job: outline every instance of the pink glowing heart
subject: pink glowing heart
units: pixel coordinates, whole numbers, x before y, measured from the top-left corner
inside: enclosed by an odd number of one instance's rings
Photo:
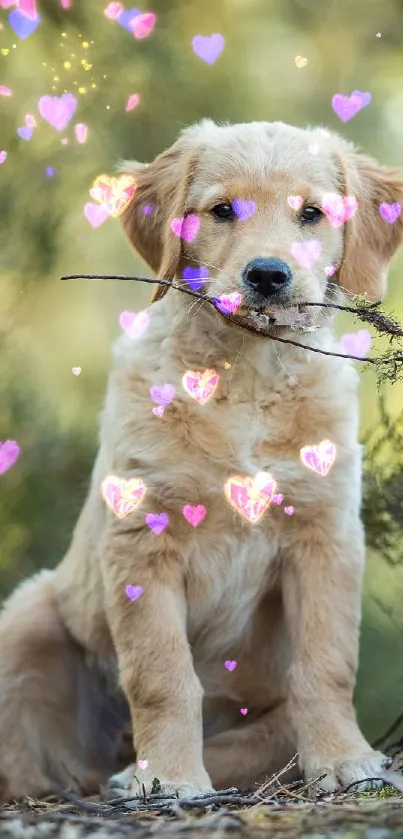
[[[363,92],[356,90],[351,93],[350,98],[339,93],[334,95],[332,99],[332,108],[339,118],[344,122],[348,121],[371,102],[371,94],[368,92]]]
[[[150,35],[154,27],[156,20],[156,15],[153,13],[147,12],[145,13],[136,15],[130,24],[130,30],[136,39],[143,39]]]
[[[341,349],[345,351],[347,355],[355,356],[361,358],[365,358],[367,355],[371,346],[372,340],[372,336],[370,332],[364,329],[365,330],[360,330],[354,333],[347,333],[343,334],[340,341]]]
[[[36,0],[17,0],[17,7],[20,13],[32,21],[35,21],[38,15],[36,7]]]
[[[165,408],[161,405],[158,406],[154,407],[153,407],[152,411],[155,416],[162,417],[164,413]]]
[[[298,195],[299,196],[290,196],[287,198],[287,202],[292,209],[297,210],[302,206],[303,201],[302,196]]]
[[[110,2],[104,11],[104,15],[111,20],[116,20],[124,10],[123,4],[119,2]]]
[[[119,519],[123,519],[134,511],[141,504],[147,488],[141,478],[132,478],[127,480],[111,475],[104,479],[101,485],[101,493],[107,504]]]
[[[215,33],[210,36],[205,36],[197,35],[192,40],[192,48],[194,53],[205,62],[213,65],[222,52],[224,47],[225,41],[224,37],[220,33]]]
[[[3,150],[1,151],[0,152],[0,165],[3,164],[6,160],[8,155],[7,151]]]
[[[59,97],[55,96],[42,96],[39,101],[38,108],[40,115],[53,127],[59,131],[63,131],[70,121],[77,107],[77,101],[76,97],[66,92]]]
[[[336,456],[336,448],[335,444],[328,440],[324,440],[318,445],[302,447],[300,451],[301,460],[304,466],[322,476],[326,476],[335,460]]]
[[[234,671],[236,669],[237,665],[237,661],[235,660],[226,660],[224,663],[225,668],[230,672]]]
[[[248,476],[244,477],[239,475],[231,477],[227,482],[224,489],[227,500],[238,512],[252,524],[256,524],[272,503],[276,485],[274,480],[270,473],[264,472],[260,472],[252,478]]]
[[[20,447],[16,441],[12,440],[7,440],[0,443],[0,474],[2,474],[12,467],[18,458],[20,453]]]
[[[323,196],[322,203],[322,209],[334,227],[338,227],[347,222],[355,213],[358,207],[358,203],[355,197],[351,195],[344,197],[334,193],[328,193]]]
[[[140,769],[145,770],[148,766],[148,761],[146,760],[140,760],[139,759],[138,764],[140,768]]]
[[[169,517],[167,513],[156,514],[152,513],[148,513],[145,517],[145,521],[147,525],[156,535],[160,535],[164,531],[167,526],[169,522]]]
[[[134,93],[129,96],[129,97],[126,103],[125,109],[127,113],[128,112],[132,110],[138,105],[140,101],[140,97],[138,93]]]
[[[283,498],[283,494],[279,493],[278,493],[272,496],[272,502],[278,506],[282,504]]]
[[[137,313],[125,311],[121,313],[119,320],[120,326],[131,339],[138,339],[145,331],[149,324],[149,316],[147,311],[143,310]]]
[[[77,142],[81,144],[85,143],[87,138],[88,132],[88,128],[87,124],[79,123],[75,125],[75,135]]]
[[[141,586],[127,585],[125,588],[125,592],[128,598],[133,602],[134,602],[139,599],[142,595],[144,590]]]
[[[219,295],[221,296],[214,298],[214,300],[218,308],[225,314],[230,314],[234,313],[238,309],[241,304],[242,300],[242,295],[238,292],[232,292],[228,294]]]
[[[330,266],[326,266],[324,269],[326,276],[331,277],[336,273],[336,266],[332,265]]]
[[[74,367],[73,366],[72,371],[75,376],[79,376],[81,373],[81,367]]]
[[[241,707],[240,712],[243,716],[246,716],[248,713],[248,708],[242,708]]]
[[[400,203],[396,202],[389,204],[385,202],[380,205],[379,210],[381,217],[390,224],[393,224],[400,216],[402,211],[402,207]]]
[[[182,383],[186,392],[201,405],[204,405],[213,395],[217,387],[220,375],[213,370],[208,369],[203,371],[195,371],[187,370],[182,379]]]
[[[294,242],[291,248],[291,252],[295,259],[301,266],[309,269],[313,267],[319,258],[321,253],[321,243],[317,240],[310,240],[306,242]]]
[[[182,511],[183,515],[188,522],[190,524],[194,527],[197,527],[204,519],[206,515],[207,511],[206,507],[203,505],[191,506],[193,505],[185,505]]]
[[[188,242],[192,242],[197,235],[200,224],[200,220],[198,216],[194,214],[190,214],[184,218],[174,218],[171,222],[171,229],[174,234]]]
[[[291,505],[289,505],[284,507],[284,513],[289,516],[293,515],[294,513],[294,507]]]
[[[97,228],[104,223],[109,216],[109,212],[101,205],[95,204],[91,202],[87,202],[84,207],[84,213],[85,217],[92,227]]]

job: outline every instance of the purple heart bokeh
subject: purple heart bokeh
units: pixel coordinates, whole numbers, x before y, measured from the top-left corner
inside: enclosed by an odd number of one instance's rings
[[[41,19],[39,15],[33,20],[23,14],[17,9],[9,13],[8,20],[10,26],[18,37],[22,40],[24,40],[36,30],[39,25]]]
[[[393,224],[400,216],[402,211],[402,206],[397,202],[391,204],[385,203],[380,204],[379,210],[380,214],[384,220],[388,222],[389,224]]]
[[[33,127],[28,125],[22,127],[17,128],[17,133],[19,137],[27,141],[31,139],[33,132]]]
[[[0,474],[2,474],[12,467],[19,456],[20,452],[20,447],[16,441],[12,440],[7,440],[0,443]]]
[[[140,598],[142,596],[144,589],[140,586],[128,585],[125,588],[125,590],[127,597],[133,602]]]
[[[166,384],[161,385],[154,385],[150,387],[150,395],[153,401],[159,405],[167,407],[173,399],[175,395],[175,386],[171,384]]]
[[[348,121],[371,102],[372,97],[369,92],[362,92],[356,89],[349,97],[339,94],[335,94],[332,99],[332,107],[338,117],[344,122]]]
[[[252,200],[235,199],[232,203],[232,208],[235,214],[239,220],[244,221],[251,217],[255,213],[256,209],[256,203]]]
[[[148,513],[145,517],[146,524],[156,535],[160,535],[164,530],[168,524],[169,520],[169,516],[165,513],[157,514],[152,513]]]
[[[220,33],[215,33],[210,36],[205,37],[200,35],[196,36],[192,39],[192,46],[194,53],[208,64],[213,64],[217,59],[221,53],[224,47],[225,41],[224,37]]]
[[[203,266],[197,268],[187,267],[183,270],[182,277],[192,289],[197,291],[203,286],[205,281],[209,276],[209,272],[207,267]]]
[[[42,96],[39,101],[38,108],[40,115],[53,127],[59,131],[63,131],[70,121],[77,107],[77,101],[76,97],[69,93],[65,93],[60,96]]]
[[[107,210],[101,205],[95,204],[91,202],[87,202],[84,207],[84,213],[85,217],[92,226],[92,227],[97,228],[108,218],[109,214]]]
[[[126,11],[122,11],[116,20],[120,25],[128,31],[132,32],[130,25],[129,25],[134,18],[140,14],[140,10],[136,9],[137,8],[133,8]]]

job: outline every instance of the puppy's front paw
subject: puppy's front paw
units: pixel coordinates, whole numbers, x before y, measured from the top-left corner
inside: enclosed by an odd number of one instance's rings
[[[168,795],[174,798],[194,798],[214,792],[209,777],[206,772],[197,781],[158,779],[150,773],[141,770],[138,765],[133,764],[121,772],[114,775],[109,779],[105,797],[110,800],[114,798],[128,798],[143,795],[143,788],[146,792],[146,795],[153,794],[164,796]]]
[[[353,784],[352,792],[359,792],[381,788],[385,782],[382,778],[384,771],[391,765],[391,760],[380,752],[371,750],[355,758],[342,759],[333,765],[325,765],[315,770],[308,770],[304,773],[308,779],[316,778],[325,775],[315,786],[316,790],[329,793],[335,792],[341,788],[347,787]]]

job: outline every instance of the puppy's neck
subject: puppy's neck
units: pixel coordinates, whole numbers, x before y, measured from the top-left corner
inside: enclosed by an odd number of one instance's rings
[[[155,304],[155,313],[159,312],[165,323],[170,325],[169,330],[170,336],[176,348],[181,348],[186,366],[192,369],[214,368],[236,363],[252,367],[267,375],[268,366],[283,369],[291,364],[300,368],[318,361],[323,361],[326,357],[311,350],[320,349],[334,349],[333,318],[328,318],[312,332],[285,330],[280,336],[274,337],[256,335],[241,327],[233,325],[218,314],[208,302],[198,301],[193,305],[185,303],[183,294],[172,290],[162,300]]]

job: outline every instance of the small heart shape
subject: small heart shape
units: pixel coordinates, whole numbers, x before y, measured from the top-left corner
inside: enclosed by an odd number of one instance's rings
[[[248,713],[248,708],[242,708],[241,707],[240,712],[243,716],[246,716]]]
[[[40,115],[53,127],[59,131],[63,131],[67,126],[75,112],[78,102],[76,97],[69,93],[65,93],[60,96],[43,96],[39,99],[38,108]]]
[[[91,202],[87,202],[84,207],[84,213],[85,217],[90,224],[95,228],[99,227],[109,216],[108,211],[101,206]]]
[[[0,165],[3,164],[6,160],[8,155],[7,151],[3,150],[1,151],[0,152]]]
[[[303,201],[302,196],[298,195],[296,196],[288,196],[287,201],[287,202],[292,209],[298,210],[302,205]]]
[[[183,270],[182,277],[192,289],[197,291],[205,284],[205,280],[209,278],[209,273],[208,268],[204,266],[200,266],[199,268],[193,268],[189,266]]]
[[[307,57],[299,56],[300,55],[296,56],[294,60],[296,65],[298,69],[300,69],[307,65],[308,61]]]
[[[2,474],[12,467],[18,458],[20,453],[20,447],[16,441],[12,440],[7,440],[0,443],[0,474]]]
[[[146,524],[156,535],[160,535],[164,531],[167,526],[169,522],[169,518],[168,514],[164,513],[158,514],[152,513],[148,513],[145,517]]]
[[[311,240],[304,242],[293,242],[291,249],[291,253],[299,264],[303,267],[308,268],[312,268],[318,259],[321,253],[321,243],[317,240]]]
[[[138,763],[139,767],[143,770],[147,768],[148,766],[148,761],[146,760],[139,760]]]
[[[255,213],[256,209],[256,203],[252,200],[235,199],[232,203],[232,208],[235,214],[240,221],[245,221],[249,218]]]
[[[360,330],[354,333],[346,333],[342,335],[340,342],[341,348],[349,355],[357,356],[361,358],[365,358],[369,351],[372,341],[372,336],[370,332],[364,329],[365,330]]]
[[[371,101],[371,94],[367,92],[362,92],[358,90],[354,90],[349,97],[338,93],[333,96],[332,101],[332,108],[337,115],[343,122],[347,122],[352,118],[362,109],[368,105]]]
[[[335,444],[328,440],[324,440],[318,445],[302,447],[300,451],[301,460],[304,466],[317,473],[323,476],[326,476],[330,469],[336,457],[336,448]]]
[[[79,123],[75,125],[75,136],[78,143],[82,144],[86,142],[88,131],[88,126],[82,123]]]
[[[73,374],[77,376],[79,376],[81,372],[82,367],[73,367],[72,370]]]
[[[128,27],[136,39],[143,39],[150,35],[154,27],[156,20],[156,15],[150,12],[146,12],[135,16],[130,23],[129,27]]]
[[[151,386],[149,391],[152,400],[165,408],[171,403],[175,395],[175,385],[164,383],[166,384],[160,385],[155,385]]]
[[[19,8],[9,13],[8,20],[10,26],[18,37],[22,40],[24,40],[32,34],[38,27],[41,19],[39,15],[33,20],[20,12]]]
[[[275,485],[275,481],[269,473],[265,472],[260,472],[254,478],[238,476],[232,477],[228,480],[225,486],[225,494],[228,502],[252,524],[257,522],[269,507],[273,500]]]
[[[282,504],[283,498],[283,494],[279,493],[272,496],[272,502],[278,506]]]
[[[182,383],[186,392],[201,405],[204,405],[213,395],[217,387],[219,379],[219,375],[213,370],[208,369],[203,371],[187,371],[182,378]]]
[[[192,48],[195,54],[204,61],[209,64],[213,64],[217,59],[223,50],[225,42],[225,40],[222,35],[218,33],[215,33],[210,36],[203,36],[199,35],[194,37],[192,40]]]
[[[289,516],[293,515],[294,513],[294,507],[291,505],[284,507],[284,513]]]
[[[128,206],[135,194],[136,190],[136,183],[134,178],[130,175],[123,175],[116,177],[111,177],[107,175],[101,175],[96,178],[90,191],[91,197],[98,202],[114,217],[118,217]]]
[[[111,20],[117,20],[124,10],[122,3],[118,2],[110,2],[104,11],[104,15]]]
[[[127,311],[121,313],[119,320],[120,325],[130,339],[138,339],[146,330],[149,324],[149,316],[146,310],[141,311],[136,313]]]
[[[197,235],[200,224],[200,220],[198,216],[194,214],[189,214],[187,217],[175,218],[171,221],[171,229],[174,235],[188,242],[192,242]]]
[[[328,193],[323,196],[322,203],[322,209],[334,227],[338,227],[345,223],[353,216],[357,209],[358,203],[355,197],[351,195],[344,197],[338,194]]]
[[[230,672],[234,671],[236,669],[237,665],[237,661],[235,660],[226,660],[224,663],[225,668]]]
[[[17,128],[17,133],[19,137],[27,141],[31,139],[33,132],[33,127],[28,125],[22,127]]]
[[[101,492],[103,497],[107,504],[119,519],[123,519],[135,510],[141,503],[144,497],[146,490],[144,482],[139,478],[132,478],[128,480],[122,479],[116,476],[109,476],[101,483]]]
[[[153,407],[152,411],[155,416],[162,417],[164,413],[165,408],[161,405],[160,405],[156,407]]]
[[[228,294],[219,295],[221,296],[214,298],[214,300],[218,308],[225,314],[230,314],[234,313],[238,309],[241,304],[242,300],[242,295],[238,292],[232,292]]]
[[[402,211],[402,207],[400,203],[396,202],[389,204],[386,202],[380,205],[379,210],[381,217],[390,224],[393,224],[400,216]]]
[[[128,598],[133,602],[134,602],[139,599],[142,595],[144,590],[141,586],[128,585],[125,587],[125,591]]]
[[[204,519],[206,515],[207,511],[206,507],[203,505],[191,506],[193,505],[185,505],[182,511],[184,517],[193,527],[197,527]]]

